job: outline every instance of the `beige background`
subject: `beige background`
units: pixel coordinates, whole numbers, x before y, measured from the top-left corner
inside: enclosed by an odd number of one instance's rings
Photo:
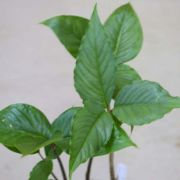
[[[70,14],[90,17],[95,1],[89,0],[0,0],[0,104],[0,109],[10,104],[20,102],[24,102],[35,105],[41,109],[51,121],[70,106],[79,105],[81,104],[80,98],[75,91],[73,85],[73,76],[74,60],[66,51],[49,29],[37,23],[54,15]],[[180,0],[133,0],[131,1],[140,17],[144,31],[144,46],[139,56],[131,63],[140,73],[146,79],[157,81],[174,95],[180,95],[180,38],[179,34],[180,30]],[[132,148],[126,149],[116,154],[116,164],[121,163],[125,164],[128,168],[128,175],[127,180],[180,180],[180,111],[175,110],[161,120],[147,126],[136,128],[132,137],[139,147],[138,149]],[[10,152],[0,145],[0,180],[27,180],[29,172],[33,166],[40,158],[36,156],[30,156],[22,158],[18,155]],[[102,157],[95,159],[92,176],[93,180],[109,180],[107,157]],[[98,0],[98,9],[103,20],[117,7],[127,1],[119,0]],[[81,166],[78,171],[74,174],[74,180],[83,180],[84,174],[85,166]],[[63,159],[67,167],[67,156],[64,154]],[[55,172],[59,173],[57,167]]]

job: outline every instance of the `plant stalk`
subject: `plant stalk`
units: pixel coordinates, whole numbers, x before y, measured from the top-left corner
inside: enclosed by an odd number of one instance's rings
[[[110,175],[110,179],[112,180],[116,180],[115,176],[114,165],[114,155],[112,152],[109,156],[109,165]]]
[[[62,171],[63,180],[67,180],[67,178],[64,166],[63,165],[61,158],[57,155],[57,160],[60,167],[61,173]]]
[[[51,174],[55,180],[59,180],[58,179],[54,173],[52,171]],[[45,159],[40,152],[40,150],[38,153],[42,160],[44,160]]]
[[[86,180],[90,180],[91,167],[92,167],[93,158],[90,158],[89,162],[88,163],[86,174]]]
[[[54,144],[52,144],[51,147],[55,155],[59,165],[63,178],[63,180],[67,180],[67,178],[66,174],[65,169],[61,160],[60,156],[57,154],[56,149],[56,145]]]

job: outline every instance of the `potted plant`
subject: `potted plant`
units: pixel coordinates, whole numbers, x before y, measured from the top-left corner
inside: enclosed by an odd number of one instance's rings
[[[175,108],[180,108],[180,98],[172,96],[161,86],[158,83],[142,79],[135,69],[125,63],[137,56],[141,48],[143,39],[142,30],[138,17],[130,4],[125,4],[114,11],[108,18],[106,22],[102,25],[95,5],[90,21],[84,17],[72,16],[57,16],[44,21],[41,23],[51,28],[58,38],[68,51],[76,60],[76,65],[74,71],[74,83],[76,90],[82,99],[82,106],[78,107],[71,107],[57,117],[51,125],[46,116],[38,109],[32,105],[24,104],[14,104],[5,108],[0,111],[0,142],[10,150],[23,155],[39,154],[42,159],[33,169],[30,174],[29,180],[47,180],[50,175],[56,180],[59,179],[53,172],[53,160],[57,159],[63,176],[63,180],[72,179],[72,175],[79,165],[89,160],[85,177],[86,180],[90,180],[90,173],[93,157],[104,155],[109,155],[110,169],[110,179],[115,180],[113,160],[113,153],[129,146],[136,146],[122,127],[124,123],[130,126],[132,131],[135,126],[145,125],[161,118]],[[60,156],[64,151],[69,157],[69,177],[66,173]],[[41,148],[45,150],[45,157],[40,153]]]

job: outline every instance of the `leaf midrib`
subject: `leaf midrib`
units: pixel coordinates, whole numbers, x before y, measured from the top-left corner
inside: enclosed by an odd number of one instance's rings
[[[100,64],[98,60],[97,62],[97,66],[98,66],[97,70],[99,82],[100,86],[101,86],[103,98],[105,103],[106,108],[108,108],[108,102],[107,102],[105,97],[106,97],[105,93],[105,89],[103,85],[102,79],[101,76],[102,78],[100,70]],[[97,57],[97,52],[95,48],[96,55]],[[98,57],[98,59],[99,59],[99,58]]]
[[[48,138],[44,136],[37,133],[31,133],[24,130],[13,129],[9,127],[9,128],[1,128],[0,126],[0,132],[1,130],[1,129],[5,129],[3,130],[7,131],[5,130],[12,131],[12,133],[18,133],[24,136],[29,136],[35,138],[36,137],[43,138],[47,140],[51,139],[52,138]]]
[[[31,128],[32,130],[35,124],[34,123],[34,119],[32,122],[29,117],[30,116],[27,116],[22,110],[21,112],[18,108],[14,109],[16,110],[21,114],[27,119],[29,120],[25,122],[28,123]],[[48,139],[49,138],[51,137],[49,136],[45,136],[48,134],[45,135],[44,133],[35,131],[31,132],[26,131],[28,130],[26,129],[21,130],[17,128],[16,129],[16,130],[24,132],[28,132],[30,134],[31,133],[37,134],[39,137],[39,135],[44,137]],[[18,118],[19,122],[23,121],[20,119],[19,118],[14,111],[9,112],[12,113],[16,118],[17,120]],[[49,121],[45,122],[46,129],[47,128],[46,130],[49,131],[48,133],[50,133],[50,130],[49,132],[50,125],[51,124],[46,124],[46,123],[50,123],[48,122]],[[46,125],[48,125],[49,127],[47,127]],[[22,126],[19,127],[22,128]],[[29,126],[28,129],[29,131]]]
[[[121,47],[120,42],[121,42],[121,38],[122,32],[121,34],[123,27],[122,25],[124,22],[126,14],[124,13],[123,12],[121,26],[119,28],[119,29],[118,33],[119,31],[118,35],[119,34],[116,42],[115,43],[116,45],[115,46],[114,55],[116,55],[118,51],[119,50],[117,49]],[[115,18],[117,18],[117,15],[115,15]]]
[[[92,125],[91,129],[90,127],[88,134],[87,132],[87,135],[84,140],[83,143],[80,144],[82,144],[79,149],[80,149],[76,154],[76,158],[77,156],[82,150],[82,148],[86,142],[86,140],[87,140],[89,136],[91,131],[93,130],[95,125],[98,121],[99,119],[100,121],[100,117],[105,113],[101,113],[97,118],[96,122],[95,120],[94,123]],[[77,158],[73,161],[72,166],[72,168],[75,162],[76,162]]]
[[[119,104],[115,106],[117,107],[122,106],[120,107],[125,106],[136,106],[149,105],[162,105],[166,102],[162,103],[164,102],[157,102],[159,103],[153,102],[155,103],[135,103],[129,104],[131,103],[125,104]]]

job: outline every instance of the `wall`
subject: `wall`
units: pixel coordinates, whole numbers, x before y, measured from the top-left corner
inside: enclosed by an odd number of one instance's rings
[[[51,31],[38,23],[45,19],[56,15],[69,14],[85,16],[90,17],[95,1],[87,0],[30,0],[0,0],[0,104],[0,109],[12,103],[23,102],[33,104],[41,109],[51,121],[70,106],[80,105],[81,101],[73,86],[73,76],[74,60],[66,51]],[[146,0],[142,1],[138,0],[132,0],[131,2],[139,15],[144,29],[144,46],[139,56],[130,64],[136,68],[145,79],[157,81],[174,95],[180,95],[180,40],[179,36],[180,28],[180,0]],[[180,111],[175,110],[161,120],[147,126],[135,128],[132,137],[137,144],[138,148],[129,148],[117,153],[115,157],[115,164],[122,163],[128,167],[128,176],[127,180],[180,180]],[[33,156],[21,157],[8,151],[2,146],[0,146],[0,179],[5,180],[27,180],[30,171],[35,163],[39,161],[39,157]],[[109,180],[107,157],[95,158],[92,176],[93,180]],[[127,1],[98,0],[98,8],[103,21],[116,7]],[[78,171],[74,174],[74,180],[83,180],[84,174],[85,166],[81,166]],[[67,167],[67,156],[63,155],[63,159]],[[54,170],[58,173],[58,167]]]

